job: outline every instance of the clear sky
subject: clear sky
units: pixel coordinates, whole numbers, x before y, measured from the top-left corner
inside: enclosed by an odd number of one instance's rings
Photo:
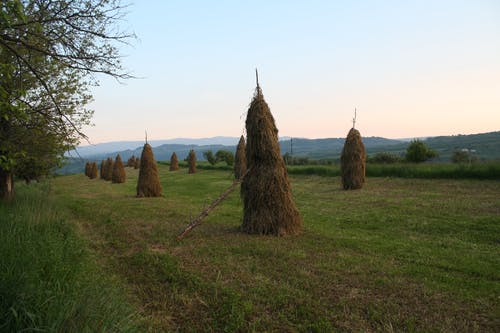
[[[144,139],[144,130],[148,131],[148,139],[164,139],[182,137],[238,136],[243,134],[245,117],[255,86],[255,67],[259,69],[259,81],[277,124],[280,136],[316,138],[344,137],[351,127],[354,108],[358,109],[357,126],[363,136],[381,136],[391,138],[406,138],[441,135],[468,134],[500,130],[500,0],[397,0],[393,1],[275,0],[190,1],[186,0],[134,0],[122,28],[139,36],[132,47],[123,47],[124,65],[135,75],[142,78],[119,84],[114,79],[102,78],[100,86],[93,89],[94,127],[84,128],[92,143]]]

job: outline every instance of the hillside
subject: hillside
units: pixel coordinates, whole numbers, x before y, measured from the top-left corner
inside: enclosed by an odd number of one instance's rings
[[[439,157],[435,160],[441,162],[449,162],[453,151],[464,148],[476,150],[475,155],[482,160],[500,160],[500,131],[495,132],[469,135],[462,135],[431,137],[423,140],[428,146],[439,153]],[[293,156],[307,157],[313,159],[339,159],[345,138],[329,138],[319,139],[294,138],[280,141],[282,155],[293,150]],[[155,146],[155,141],[151,142],[156,159],[160,161],[169,159],[174,151],[182,161],[186,156],[191,148],[197,152],[197,159],[203,160],[203,152],[209,150],[216,151],[221,149],[235,151],[235,145],[209,144],[208,145],[171,143]],[[119,153],[123,159],[127,159],[133,155],[140,156],[142,149],[142,142],[132,142],[137,146],[133,149],[119,150],[112,150],[108,152],[88,155],[82,154],[83,159],[77,158],[70,158],[67,165],[59,170],[58,173],[65,174],[81,172],[85,162],[89,160],[94,161],[100,161],[109,156],[115,157]],[[363,139],[368,155],[373,155],[379,152],[389,152],[403,156],[408,145],[408,140],[398,140],[379,137],[364,137]],[[218,137],[205,139],[172,139],[181,142],[226,142],[237,142],[238,138]],[[113,144],[108,147],[114,147],[117,145]]]

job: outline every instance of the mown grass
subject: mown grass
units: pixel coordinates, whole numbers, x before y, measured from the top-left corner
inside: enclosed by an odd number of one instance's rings
[[[60,213],[55,210],[47,198],[49,191],[47,184],[27,187],[18,186],[16,200],[8,202],[0,202],[0,332],[131,332],[140,331],[139,318],[134,309],[123,296],[122,289],[115,285],[117,280],[103,273],[95,262],[95,258],[87,251],[87,246],[76,232],[74,223],[69,224]]]
[[[113,184],[99,180],[90,180],[81,175],[58,177],[53,184],[53,195],[61,211],[68,215],[90,241],[94,250],[101,255],[100,264],[126,282],[139,310],[146,315],[150,331],[217,332],[330,332],[496,332],[500,326],[498,319],[500,290],[500,181],[384,178],[369,178],[365,187],[358,191],[341,191],[339,178],[295,175],[291,179],[296,202],[304,220],[304,233],[298,236],[279,238],[264,236],[249,236],[240,232],[242,205],[238,193],[233,194],[184,240],[178,241],[174,238],[199,211],[232,183],[232,178],[229,170],[203,170],[188,176],[186,168],[170,173],[167,166],[160,165],[160,175],[165,197],[138,199],[134,197],[138,171],[127,168],[126,184]]]
[[[478,163],[470,165],[445,163],[423,163],[419,164],[409,163],[385,164],[376,164],[368,163],[366,167],[366,175],[369,177],[392,177],[409,178],[432,179],[500,179],[500,163],[496,162],[490,162],[488,163]],[[314,175],[335,177],[340,175],[340,165],[332,165],[330,166],[288,166],[288,170],[290,174],[303,175]]]

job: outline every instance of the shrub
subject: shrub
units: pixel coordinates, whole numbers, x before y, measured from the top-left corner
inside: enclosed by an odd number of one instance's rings
[[[216,163],[221,162],[226,162],[226,163],[228,166],[232,166],[234,163],[234,154],[230,151],[224,150],[220,150],[216,152],[215,157]]]
[[[371,163],[380,164],[391,164],[398,163],[402,162],[402,158],[397,155],[387,152],[380,152],[378,153],[377,153],[373,156],[367,158],[367,162]]]
[[[212,151],[210,150],[203,152],[203,155],[206,160],[212,165],[215,165],[217,161]]]

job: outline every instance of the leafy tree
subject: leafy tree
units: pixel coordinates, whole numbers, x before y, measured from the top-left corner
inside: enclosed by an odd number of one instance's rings
[[[210,150],[203,152],[203,155],[206,160],[212,165],[215,165],[217,161],[216,162],[216,158],[211,150]]]
[[[433,150],[428,148],[425,143],[417,139],[411,142],[407,148],[406,155],[406,160],[410,162],[418,163],[426,161],[432,158],[437,156],[437,153]]]
[[[457,163],[464,164],[471,163],[477,161],[477,157],[473,155],[473,151],[472,151],[468,149],[464,149],[460,150],[455,150],[452,155],[451,159],[453,163]]]
[[[218,150],[215,155],[215,163],[222,162],[222,161],[227,163],[226,164],[229,166],[233,166],[234,162],[234,154],[230,151],[222,150]]]
[[[119,0],[83,0],[79,1],[63,0],[3,0],[0,5],[0,197],[10,197],[13,193],[13,175],[23,173],[35,177],[33,173],[27,171],[28,162],[43,159],[43,166],[38,173],[43,174],[60,161],[64,152],[73,147],[85,136],[81,129],[89,123],[93,112],[85,107],[90,101],[89,86],[97,82],[96,73],[103,73],[118,78],[128,78],[121,65],[116,42],[126,42],[131,36],[121,32],[116,28],[124,10]]]

